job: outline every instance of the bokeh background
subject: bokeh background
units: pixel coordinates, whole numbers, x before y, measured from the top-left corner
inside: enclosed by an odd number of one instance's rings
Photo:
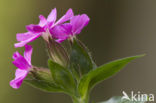
[[[98,102],[109,98],[115,95],[122,95],[123,90],[130,94],[130,91],[145,93],[149,94],[150,93],[156,94],[156,0],[0,0],[0,103],[71,103],[71,99],[67,96],[63,94],[55,93],[46,93],[33,88],[27,84],[23,84],[19,90],[14,90],[9,86],[9,82],[14,76],[15,67],[12,64],[12,54],[17,50],[22,51],[22,48],[15,49],[13,45],[16,41],[15,37],[16,33],[25,32],[25,25],[33,23],[38,23],[38,15],[41,14],[47,16],[50,11],[55,7],[58,9],[58,17],[62,16],[68,8],[73,8],[75,14],[82,13],[88,14],[91,19],[89,24],[82,32],[79,37],[88,47],[92,53],[95,60],[98,65],[123,57],[146,53],[146,56],[131,63],[122,71],[112,78],[108,79],[94,88],[91,94],[91,100]],[[48,67],[46,62],[48,58],[45,50],[44,43],[40,37],[35,42],[31,43],[34,47],[34,50],[32,62],[34,65]]]

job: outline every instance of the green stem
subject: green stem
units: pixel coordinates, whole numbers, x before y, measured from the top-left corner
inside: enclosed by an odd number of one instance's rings
[[[87,98],[81,99],[83,98],[77,97],[72,97],[73,103],[89,103],[89,99],[87,95]]]

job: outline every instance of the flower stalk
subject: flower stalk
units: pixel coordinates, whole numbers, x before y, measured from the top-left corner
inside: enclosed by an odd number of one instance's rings
[[[73,96],[72,99],[73,103],[89,103],[89,96],[87,96],[84,98]]]
[[[88,103],[88,100],[84,99],[86,100],[83,100],[79,98],[73,98],[72,101],[73,99],[73,103]]]

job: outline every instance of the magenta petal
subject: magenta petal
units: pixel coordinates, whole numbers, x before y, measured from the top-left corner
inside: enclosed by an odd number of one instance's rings
[[[22,56],[17,52],[16,52],[13,54],[14,60],[12,63],[18,68],[22,70],[29,70],[27,69],[31,68],[31,66],[23,56]]]
[[[22,47],[26,45],[27,43],[31,42],[36,39],[43,34],[40,33],[38,34],[34,34],[32,37],[28,38],[25,40],[18,43],[15,43],[14,47],[15,45],[16,49],[18,47]]]
[[[70,22],[72,26],[72,30],[73,34],[79,34],[84,27],[88,25],[86,24],[88,24],[90,19],[89,18],[86,14],[81,14],[83,15],[79,15],[72,17]]]
[[[70,18],[74,16],[74,14],[72,10],[73,9],[69,9],[64,16],[63,16],[54,24],[57,25],[58,25],[67,21],[71,19]]]
[[[48,22],[55,22],[57,17],[57,11],[55,7],[48,16],[47,19]]]
[[[24,41],[34,36],[35,35],[29,32],[25,32],[27,33],[17,33],[16,36],[17,41]]]
[[[29,24],[31,25],[27,25],[26,28],[29,32],[38,33],[46,31],[43,29],[45,28],[38,26],[40,25]]]
[[[16,51],[13,55],[13,58],[14,60],[21,56],[19,52]]]
[[[63,31],[61,32],[67,35],[71,34],[72,29],[72,25],[69,23],[65,23],[63,24],[55,27],[60,28],[60,31]]]
[[[40,15],[39,18],[40,19],[39,26],[44,27],[45,26],[47,22],[46,18],[42,15]]]
[[[53,38],[58,39],[57,41],[62,41],[67,39],[71,33],[72,26],[68,23],[65,23],[67,24],[63,24],[58,26],[53,27],[50,31],[51,35],[52,33]]]
[[[28,71],[17,69],[16,70],[15,75],[15,79],[10,81],[10,86],[13,88],[18,89],[21,85],[26,76],[27,76],[28,72]]]
[[[32,50],[33,50],[32,46],[28,45],[25,45],[25,47],[24,58],[26,59],[29,64],[30,66],[31,64],[31,60]]]

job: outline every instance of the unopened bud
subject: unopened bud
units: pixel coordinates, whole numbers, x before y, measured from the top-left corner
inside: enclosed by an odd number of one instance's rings
[[[49,38],[49,39],[47,43],[48,51],[51,59],[55,62],[65,67],[67,67],[67,66],[69,62],[69,58],[68,54],[62,45],[58,43],[53,39],[50,37]]]

